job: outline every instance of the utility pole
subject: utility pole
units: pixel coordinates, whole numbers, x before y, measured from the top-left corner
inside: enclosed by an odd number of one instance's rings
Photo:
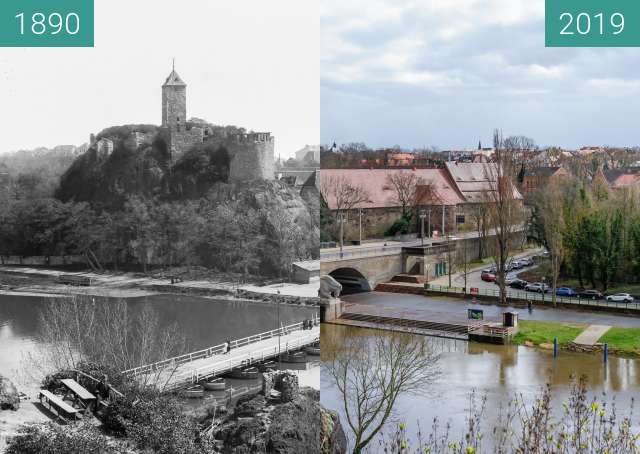
[[[277,312],[278,334],[278,369],[281,370],[281,336],[282,332],[280,318],[280,299],[281,298],[277,297],[277,303],[276,301],[277,308]],[[280,295],[280,289],[276,292]]]
[[[423,247],[424,245],[424,240],[425,234],[424,225],[424,221],[426,217],[425,210],[420,210],[419,219],[420,217],[421,225],[421,243]]]
[[[362,243],[362,208],[359,208],[359,240],[360,246]]]
[[[451,256],[451,237],[447,235],[447,257],[448,277],[448,286],[451,287],[452,285],[452,278],[451,273],[452,269]]]
[[[442,235],[445,236],[445,206],[443,203],[442,208]]]
[[[341,213],[339,222],[340,224],[340,252],[342,258],[343,249],[344,237],[344,224],[346,220],[343,213]]]
[[[429,208],[428,213],[428,233],[430,239],[431,237],[431,211]]]

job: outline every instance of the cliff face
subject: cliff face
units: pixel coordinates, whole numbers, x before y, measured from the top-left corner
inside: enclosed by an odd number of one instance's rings
[[[217,127],[206,125],[211,132],[208,141],[194,145],[174,162],[171,158],[166,136],[161,128],[151,125],[128,125],[105,129],[95,137],[95,141],[86,152],[77,157],[60,179],[60,184],[55,195],[62,201],[85,201],[107,208],[120,208],[128,196],[155,197],[168,200],[196,199],[205,196],[216,184],[229,182],[234,159],[238,160],[233,151],[224,146],[227,135],[245,131],[235,127]],[[240,163],[244,166],[261,166],[257,155],[255,162],[248,158]]]

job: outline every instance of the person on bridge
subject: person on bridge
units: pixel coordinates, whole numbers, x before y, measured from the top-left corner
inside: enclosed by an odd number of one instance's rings
[[[228,354],[230,352],[231,348],[230,340],[228,339],[227,338],[226,345],[226,354]]]

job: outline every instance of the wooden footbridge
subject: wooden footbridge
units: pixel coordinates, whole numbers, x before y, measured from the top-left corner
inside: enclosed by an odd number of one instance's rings
[[[225,343],[194,352],[178,356],[154,363],[123,371],[124,374],[134,378],[143,384],[151,385],[164,390],[178,389],[211,377],[222,375],[237,367],[246,366],[274,358],[289,351],[295,351],[318,342],[320,337],[319,319],[314,316],[312,326],[305,329],[303,322],[293,324],[270,331],[231,341],[229,352]]]

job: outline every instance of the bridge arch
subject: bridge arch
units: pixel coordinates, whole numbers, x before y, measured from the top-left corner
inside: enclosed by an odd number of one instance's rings
[[[342,285],[342,295],[346,295],[356,293],[367,292],[373,290],[369,281],[358,269],[352,267],[340,267],[330,272],[329,275],[331,276]]]

